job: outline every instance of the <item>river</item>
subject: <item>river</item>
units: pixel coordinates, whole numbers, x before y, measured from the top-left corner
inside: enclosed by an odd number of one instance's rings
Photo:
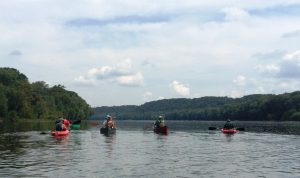
[[[242,127],[246,130],[233,135],[225,135],[218,131],[208,131],[208,126],[221,127],[224,122],[176,121],[167,121],[171,131],[168,135],[160,135],[152,133],[150,121],[117,121],[118,129],[116,134],[109,136],[100,135],[99,126],[91,122],[84,122],[79,130],[72,130],[70,135],[59,139],[54,138],[49,134],[41,134],[42,130],[49,132],[53,123],[43,122],[39,123],[29,122],[8,125],[0,122],[0,177],[106,177],[206,177],[220,177],[225,178],[237,177],[250,178],[255,177],[280,178],[284,177],[293,178],[300,177],[300,122],[244,122],[236,123],[238,127]]]

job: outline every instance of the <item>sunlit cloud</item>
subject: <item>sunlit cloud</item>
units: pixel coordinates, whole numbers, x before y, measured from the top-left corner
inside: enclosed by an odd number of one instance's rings
[[[283,59],[287,61],[295,61],[300,62],[300,50],[299,50],[292,52],[285,55]]]
[[[84,76],[80,76],[75,79],[76,83],[84,83],[82,84],[94,83],[97,81],[103,81],[114,82],[122,86],[140,86],[142,85],[144,80],[143,76],[141,72],[134,72],[132,68],[132,63],[130,59],[128,59],[124,61],[115,65],[116,66],[105,66],[97,68],[93,68],[89,70],[87,74]]]
[[[139,72],[134,74],[128,75],[123,75],[116,78],[116,80],[119,85],[128,86],[141,86],[143,83],[143,79],[144,81],[143,75]]]
[[[182,96],[186,96],[190,95],[190,88],[185,85],[180,83],[177,81],[173,81],[171,85],[171,86],[176,93]]]

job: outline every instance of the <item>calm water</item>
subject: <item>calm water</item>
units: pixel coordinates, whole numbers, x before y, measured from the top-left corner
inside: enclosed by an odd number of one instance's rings
[[[7,126],[1,124],[0,143],[0,177],[268,177],[273,178],[280,177],[300,177],[300,123],[294,122],[283,123],[271,122],[258,124],[253,122],[236,123],[240,127],[245,127],[246,131],[227,136],[217,131],[208,132],[207,127],[212,126],[221,127],[222,122],[171,121],[167,122],[172,132],[168,135],[156,135],[151,130],[149,121],[119,121],[117,133],[109,137],[99,134],[99,126],[83,122],[81,130],[72,130],[70,135],[62,139],[56,139],[48,134],[44,135],[39,133],[48,130],[52,127],[52,123],[23,123]]]

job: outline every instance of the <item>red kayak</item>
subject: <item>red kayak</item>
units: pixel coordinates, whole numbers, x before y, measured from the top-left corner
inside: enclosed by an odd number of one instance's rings
[[[238,130],[236,129],[221,129],[221,131],[225,134],[234,134],[238,132]]]
[[[68,130],[64,130],[66,131],[52,131],[51,134],[52,136],[56,136],[56,137],[60,136],[64,136],[68,135],[70,131]]]
[[[154,132],[158,134],[168,134],[169,130],[170,129],[166,126],[162,126],[164,127],[157,127],[153,129]]]

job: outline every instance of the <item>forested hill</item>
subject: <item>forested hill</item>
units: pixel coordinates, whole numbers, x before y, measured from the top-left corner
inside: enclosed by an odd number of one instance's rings
[[[0,120],[23,119],[55,119],[60,116],[68,117],[66,118],[71,119],[77,119],[79,118],[84,119],[90,116],[92,111],[89,105],[79,96],[74,92],[65,90],[65,88],[61,85],[57,85],[50,88],[45,82],[41,81],[30,83],[25,75],[21,73],[17,70],[12,68],[0,68]]]
[[[182,99],[167,99],[149,102],[139,106],[130,105],[126,106],[100,107],[94,108],[94,114],[90,119],[104,119],[105,115],[110,114],[121,120],[124,119],[154,119],[159,115],[165,115],[166,119],[175,120],[224,120],[228,118],[235,120],[261,120],[268,121],[266,120],[275,121],[300,121],[300,91],[278,95],[266,94],[258,94],[245,96],[241,98],[217,97],[206,97],[190,99],[180,98]]]

